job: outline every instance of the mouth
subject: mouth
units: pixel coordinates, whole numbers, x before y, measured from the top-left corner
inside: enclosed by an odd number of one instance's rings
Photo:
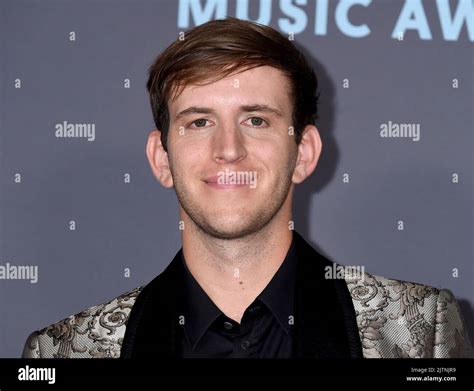
[[[249,184],[241,183],[235,183],[231,181],[222,181],[221,177],[220,177],[216,175],[207,178],[203,180],[204,183],[209,186],[216,189],[241,189],[249,186],[247,185]]]
[[[203,180],[205,183],[209,184],[214,183],[218,183],[219,181],[219,177],[216,175],[212,176],[211,176]]]

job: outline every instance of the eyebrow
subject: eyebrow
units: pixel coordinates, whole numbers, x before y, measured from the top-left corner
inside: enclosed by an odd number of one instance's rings
[[[262,112],[266,113],[273,114],[279,117],[284,117],[281,111],[273,107],[263,104],[253,104],[249,105],[243,105],[238,108],[244,112]],[[215,112],[213,109],[205,107],[197,106],[192,106],[180,112],[175,116],[175,120],[177,120],[188,115],[193,114],[211,114]]]

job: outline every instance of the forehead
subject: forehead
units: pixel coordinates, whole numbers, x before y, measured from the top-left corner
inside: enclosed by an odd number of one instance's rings
[[[217,81],[204,85],[187,85],[176,99],[168,102],[169,111],[172,119],[177,112],[185,109],[189,106],[194,106],[225,107],[230,108],[237,106],[248,104],[266,104],[276,107],[283,113],[291,113],[291,101],[290,97],[291,87],[290,79],[283,72],[276,68],[268,66],[261,66],[259,67],[235,73]]]

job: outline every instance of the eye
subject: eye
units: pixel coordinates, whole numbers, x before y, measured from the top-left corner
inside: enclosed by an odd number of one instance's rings
[[[259,117],[250,117],[250,118],[246,120],[249,121],[250,119],[250,123],[252,126],[259,127],[264,127],[263,124],[267,124],[268,125],[267,121]]]
[[[197,128],[198,127],[204,127],[207,121],[208,120],[204,119],[200,118],[202,119],[198,119],[192,122],[191,124],[195,124]]]

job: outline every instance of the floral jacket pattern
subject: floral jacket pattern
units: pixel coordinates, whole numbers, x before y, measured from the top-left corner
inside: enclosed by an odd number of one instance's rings
[[[359,278],[346,280],[354,308],[364,358],[448,358],[473,357],[473,353],[458,303],[450,290],[436,288],[420,284],[389,279],[365,273]],[[119,358],[130,312],[138,295],[144,287],[138,287],[103,304],[92,307],[33,333],[29,335],[22,354],[22,358]]]

